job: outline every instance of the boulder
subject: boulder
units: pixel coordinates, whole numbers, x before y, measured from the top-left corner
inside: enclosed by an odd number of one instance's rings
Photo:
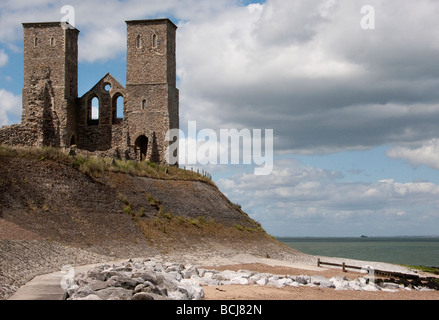
[[[298,283],[303,285],[307,285],[310,281],[311,283],[311,277],[302,275],[298,276],[297,276],[295,280]]]
[[[125,289],[121,287],[109,287],[94,293],[97,295],[102,299],[105,300],[130,300],[132,297],[132,290]]]
[[[334,284],[328,279],[325,277],[317,275],[311,277],[310,282],[311,284],[319,286],[323,288],[335,288]]]
[[[153,296],[149,294],[142,292],[138,293],[137,293],[133,295],[131,300],[154,300]]]

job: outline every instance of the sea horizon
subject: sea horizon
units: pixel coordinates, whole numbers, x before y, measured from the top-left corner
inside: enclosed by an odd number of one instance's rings
[[[439,238],[439,235],[360,235],[358,236],[273,236],[277,239],[282,238],[361,238],[364,236],[368,238]]]
[[[365,236],[350,237],[346,236],[332,237],[318,237],[314,236],[300,237],[276,237],[276,239],[295,249],[307,254],[319,256],[334,257],[368,261],[383,262],[406,265],[435,267],[439,267],[439,236],[434,235],[428,236],[403,236]]]

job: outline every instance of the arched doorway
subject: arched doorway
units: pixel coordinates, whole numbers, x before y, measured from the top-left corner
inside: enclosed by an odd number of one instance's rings
[[[74,135],[72,135],[70,141],[70,146],[73,146],[77,144],[76,136]]]
[[[148,144],[148,139],[145,135],[141,135],[136,139],[135,144],[136,159],[140,161],[145,161],[146,159]]]

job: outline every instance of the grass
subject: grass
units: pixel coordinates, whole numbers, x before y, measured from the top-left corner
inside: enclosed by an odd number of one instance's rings
[[[5,146],[0,146],[0,156],[9,157],[18,157],[29,158],[41,161],[53,161],[70,166],[93,178],[97,178],[102,177],[105,173],[110,172],[129,174],[135,176],[147,177],[155,179],[170,180],[199,181],[207,183],[213,186],[216,186],[211,180],[195,172],[185,170],[174,167],[171,167],[149,162],[139,162],[132,160],[124,160],[108,158],[92,157],[82,156],[84,155],[69,156],[63,149],[50,147],[32,148],[24,148]]]
[[[407,265],[402,265],[404,266],[411,269],[415,269],[420,271],[435,274],[439,274],[439,268],[437,267],[418,266]]]
[[[190,239],[198,241],[201,237],[217,237],[221,243],[225,239],[257,239],[262,234],[266,234],[256,221],[250,229],[241,225],[231,226],[226,226],[209,218],[203,216],[187,217],[177,215],[168,210],[160,200],[149,194],[145,194],[148,205],[155,209],[153,216],[150,209],[138,206],[134,203],[130,203],[127,196],[123,195],[122,191],[116,195],[121,203],[121,213],[127,214],[139,225],[147,239],[155,241],[164,237],[173,241],[176,245]],[[40,148],[19,148],[0,145],[0,157],[15,157],[31,159],[35,161],[51,161],[69,166],[95,179],[106,176],[110,173],[119,173],[164,180],[199,181],[217,187],[211,180],[195,172],[158,165],[154,163],[130,161],[109,158],[87,157],[81,155],[69,156],[63,149],[46,147]],[[240,205],[229,202],[230,208],[238,210],[243,216],[251,220],[242,210]],[[36,206],[29,202],[29,207]]]
[[[136,221],[145,236],[145,238],[156,243],[157,241],[178,246],[191,241],[199,242],[202,238],[215,238],[218,242],[228,241],[224,239],[233,239],[233,241],[242,241],[246,243],[254,239],[260,239],[269,236],[264,232],[251,232],[247,227],[240,230],[234,226],[227,226],[212,219],[207,219],[201,216],[195,218],[164,214],[158,215],[152,219],[143,219],[137,218]],[[157,239],[166,239],[166,241]]]

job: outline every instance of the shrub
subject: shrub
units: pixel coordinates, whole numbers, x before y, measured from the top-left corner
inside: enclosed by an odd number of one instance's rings
[[[132,216],[133,216],[132,210],[130,205],[128,205],[124,208],[124,212],[129,215]]]

